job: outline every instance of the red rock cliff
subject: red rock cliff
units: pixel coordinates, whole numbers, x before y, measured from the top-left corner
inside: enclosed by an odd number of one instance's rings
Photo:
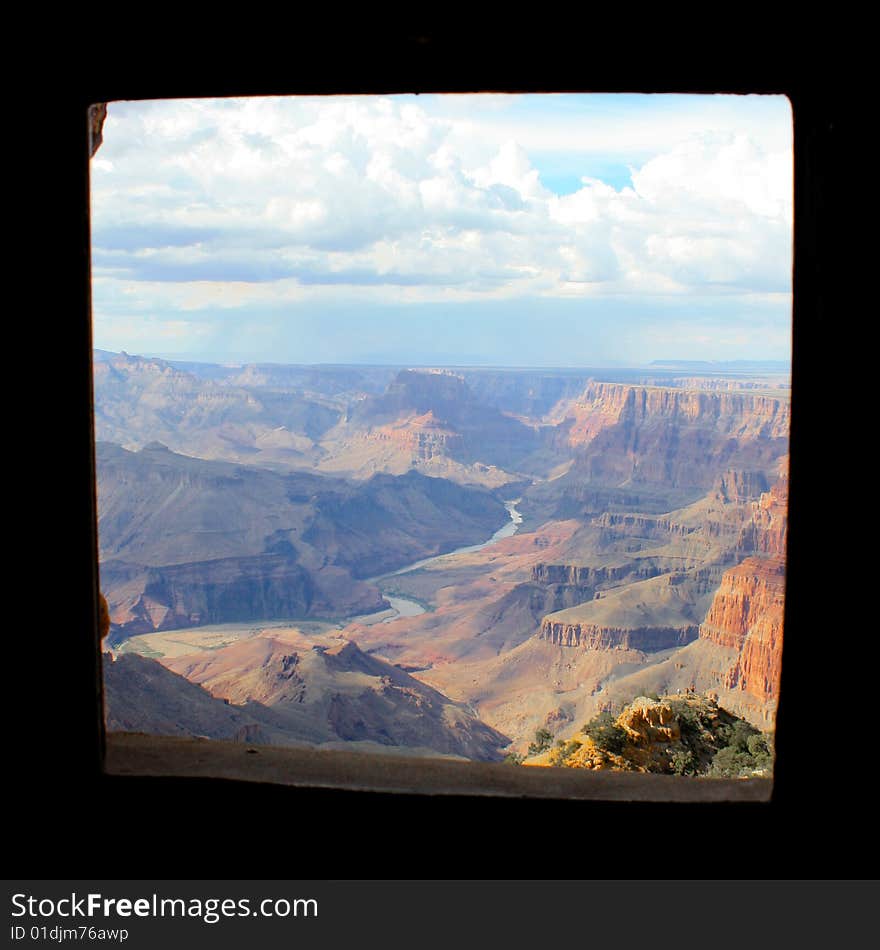
[[[709,489],[718,483],[719,471],[766,473],[787,449],[790,409],[787,399],[750,393],[691,391],[610,383],[591,383],[569,412],[566,425],[559,427],[567,449],[575,452],[576,460],[570,476],[582,483],[614,486],[659,484],[665,488]],[[719,487],[730,497],[754,491],[754,484],[723,484]]]
[[[790,407],[787,399],[742,392],[709,392],[611,383],[591,382],[570,411],[572,422],[569,432],[569,444],[578,446],[587,444],[605,428],[623,423],[639,426],[664,420],[711,425],[717,433],[736,438],[787,438],[790,424]]]
[[[781,458],[779,469],[779,478],[769,491],[762,493],[758,502],[753,504],[752,517],[743,530],[738,543],[738,549],[745,553],[755,553],[784,558],[786,552],[788,494],[788,457]]]
[[[722,683],[727,689],[743,689],[764,702],[778,696],[782,649],[785,573],[785,558],[775,557],[750,557],[725,573],[706,618],[700,628],[700,637],[725,647],[736,649],[739,653],[737,660],[722,676]]]
[[[726,571],[706,617],[700,628],[700,637],[720,645],[738,650],[739,655],[732,667],[722,673],[721,682],[726,688],[744,690],[764,702],[778,698],[783,636],[788,489],[788,458],[780,460],[778,481],[753,504],[752,518],[743,530],[738,547],[753,553],[735,567]]]

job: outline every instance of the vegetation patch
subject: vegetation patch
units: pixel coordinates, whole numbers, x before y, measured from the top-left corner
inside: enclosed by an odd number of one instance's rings
[[[552,734],[546,729],[539,729],[524,758],[513,756],[507,759],[515,763],[594,769],[610,769],[695,776],[736,777],[770,776],[773,766],[773,733],[763,733],[745,720],[720,707],[714,698],[688,693],[658,697],[638,696],[616,716],[609,712],[600,713],[583,726],[578,736],[568,740],[559,739],[554,748]]]

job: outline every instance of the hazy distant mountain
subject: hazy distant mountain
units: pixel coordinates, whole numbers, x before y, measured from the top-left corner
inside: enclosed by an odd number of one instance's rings
[[[458,482],[475,482],[494,486],[518,480],[517,470],[542,444],[542,438],[536,427],[524,423],[477,398],[462,377],[449,371],[405,370],[399,372],[381,395],[368,396],[352,405],[342,420],[322,437],[321,445],[324,455],[318,464],[321,469],[359,477],[375,469],[400,473],[411,468]]]
[[[95,423],[97,440],[115,442],[128,448],[139,448],[152,441],[160,441],[179,452],[205,458],[218,458],[290,467],[310,467],[315,457],[315,440],[336,423],[348,405],[343,398],[334,399],[301,389],[295,391],[237,386],[226,380],[207,379],[177,368],[165,361],[121,354],[95,363]]]
[[[196,457],[234,461],[279,470],[321,471],[361,479],[380,471],[399,475],[411,469],[455,481],[497,487],[533,476],[546,477],[572,455],[558,437],[568,426],[566,417],[590,383],[615,383],[692,389],[779,392],[785,380],[769,373],[749,374],[745,363],[718,364],[737,369],[726,376],[701,376],[703,363],[655,364],[649,369],[542,370],[486,369],[438,370],[356,366],[287,366],[279,364],[246,364],[237,367],[95,352],[95,420],[98,439],[135,449],[158,440],[177,452]]]
[[[791,367],[790,361],[768,360],[742,360],[720,361],[690,360],[654,360],[649,365],[653,368],[689,373],[782,373],[790,373]]]

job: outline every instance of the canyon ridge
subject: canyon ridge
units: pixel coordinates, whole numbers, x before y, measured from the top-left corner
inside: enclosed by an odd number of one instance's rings
[[[789,373],[770,364],[661,364],[629,369],[484,369],[471,367],[227,365],[182,362],[95,351],[95,410],[100,578],[112,621],[103,659],[109,729],[406,754],[561,765],[543,749],[580,742],[585,724],[614,719],[637,740],[632,710],[721,710],[712,720],[768,737],[773,731],[782,656],[788,493]],[[610,754],[566,759],[586,768]]]

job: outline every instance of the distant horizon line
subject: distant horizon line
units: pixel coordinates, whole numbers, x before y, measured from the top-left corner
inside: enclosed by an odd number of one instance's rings
[[[590,369],[635,369],[692,368],[737,367],[750,366],[772,368],[784,368],[787,373],[791,371],[791,359],[752,359],[742,358],[729,360],[709,359],[656,359],[645,363],[616,361],[601,361],[591,364],[568,365],[554,364],[451,363],[403,361],[387,362],[290,362],[253,359],[249,360],[221,360],[198,357],[169,356],[153,353],[136,353],[125,350],[115,351],[93,346],[93,354],[101,354],[161,360],[169,363],[187,363],[228,368],[253,366],[333,367],[402,368],[495,369],[518,370],[561,370],[574,371]]]

